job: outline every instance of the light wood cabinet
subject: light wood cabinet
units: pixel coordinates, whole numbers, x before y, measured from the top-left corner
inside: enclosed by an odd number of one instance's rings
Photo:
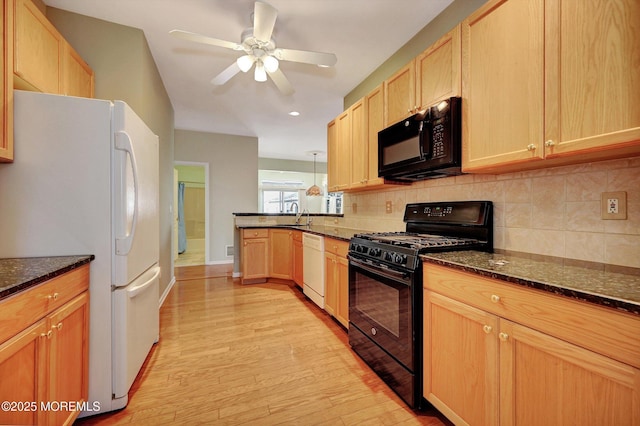
[[[412,114],[416,111],[415,90],[415,58],[397,71],[383,83],[386,102],[385,105],[385,127],[395,123]]]
[[[325,311],[334,317],[345,327],[348,327],[349,316],[348,315],[348,287],[349,283],[348,278],[348,262],[347,255],[349,243],[345,241],[338,240],[331,238],[325,238]]]
[[[241,241],[242,246],[241,265],[242,278],[241,279],[242,284],[251,283],[266,282],[269,272],[269,230],[266,228],[260,228],[258,229],[243,229]]]
[[[0,162],[9,162],[13,161],[13,68],[13,46],[12,42],[13,26],[13,11],[14,7],[13,0],[4,0],[2,3],[2,17],[0,20],[0,30],[3,54],[0,57],[0,113],[2,118],[0,120]]]
[[[74,49],[65,41],[64,46],[63,55],[61,59],[62,70],[61,75],[62,80],[61,85],[61,93],[65,95],[72,96],[93,98],[94,94],[94,74],[92,70]]]
[[[337,178],[338,180],[338,164],[339,160],[338,145],[337,147],[338,140],[336,118],[327,124],[327,187],[329,192],[335,192],[338,185]]]
[[[640,109],[634,95],[640,92],[640,80],[630,62],[640,48],[640,33],[632,30],[634,17],[640,16],[640,4],[634,0],[615,0],[608,2],[584,2],[537,0],[491,0],[468,17],[462,25],[463,170],[469,172],[501,172],[620,157],[640,153]]]
[[[349,108],[350,130],[350,147],[351,169],[349,189],[357,189],[366,186],[368,179],[368,162],[369,158],[368,153],[367,128],[367,116],[366,105],[363,98]]]
[[[293,267],[292,276],[293,280],[299,287],[303,288],[303,255],[302,232],[300,231],[293,231]]]
[[[269,273],[269,277],[284,279],[292,279],[293,263],[293,231],[289,229],[269,229],[269,260],[270,264]]]
[[[631,315],[535,290],[525,288],[430,264],[424,273],[424,396],[456,424],[495,424],[518,425],[561,424],[637,424],[640,420],[640,344],[635,336],[640,335],[640,319]]]
[[[384,82],[385,104],[385,127],[395,123],[411,115],[444,99],[461,95],[461,26],[457,25],[410,62],[401,68]]]
[[[384,179],[378,176],[378,132],[385,128],[384,117],[384,108],[385,102],[383,85],[381,84],[366,96],[364,100],[366,108],[367,119],[366,119],[368,167],[367,180],[367,186],[372,187],[378,187],[384,183]]]
[[[14,84],[16,88],[27,90],[34,90],[49,93],[88,97],[93,97],[93,72],[50,22],[39,8],[30,0],[15,0],[15,18],[13,42],[14,46]]]
[[[329,123],[327,131],[328,135],[327,143],[328,155],[328,192],[337,192],[342,191],[348,188],[350,182],[351,168],[351,129],[349,111],[347,110]]]
[[[18,87],[25,84],[36,90],[49,93],[60,93],[61,69],[60,58],[63,58],[64,40],[60,34],[31,0],[15,0],[14,64],[14,73],[20,80]]]
[[[415,61],[416,69],[416,100],[417,110],[421,110],[445,99],[461,96],[461,26],[458,24],[451,30],[418,56]]]
[[[71,424],[80,411],[60,410],[56,404],[64,401],[87,402],[88,396],[89,280],[89,266],[86,265],[16,295],[0,303],[0,318],[3,325],[3,335],[0,346],[0,400],[31,404],[28,410],[0,410],[0,424],[33,424],[50,425]],[[23,329],[20,328],[25,321],[33,321],[34,317],[35,322]],[[52,409],[46,409],[46,403],[53,403]]]

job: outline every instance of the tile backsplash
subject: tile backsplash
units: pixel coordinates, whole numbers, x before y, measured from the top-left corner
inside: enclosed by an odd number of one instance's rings
[[[404,230],[403,214],[405,205],[412,202],[447,201],[480,199],[493,201],[495,207],[494,220],[495,248],[640,268],[640,157],[497,175],[470,174],[447,178],[417,182],[411,185],[400,185],[384,190],[344,194],[344,217],[336,223],[332,220],[331,225],[375,231],[391,231]],[[601,193],[624,190],[627,194],[627,220],[601,220]],[[391,213],[387,207],[391,201]]]

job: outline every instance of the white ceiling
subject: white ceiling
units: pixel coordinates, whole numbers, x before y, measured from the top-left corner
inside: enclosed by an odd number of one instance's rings
[[[273,35],[277,47],[333,53],[337,55],[337,64],[332,68],[281,61],[280,68],[294,87],[295,93],[290,96],[281,95],[271,80],[261,83],[253,81],[253,72],[239,73],[223,86],[212,86],[210,80],[232,63],[241,53],[228,49],[185,41],[169,35],[169,30],[178,29],[239,43],[242,30],[251,26],[251,14],[254,8],[254,0],[43,0],[47,5],[143,30],[175,111],[175,128],[180,129],[258,137],[260,157],[312,161],[311,151],[326,151],[326,124],[342,111],[343,98],[348,93],[453,1],[446,0],[268,0],[279,11]],[[297,118],[287,115],[292,109],[301,112]]]

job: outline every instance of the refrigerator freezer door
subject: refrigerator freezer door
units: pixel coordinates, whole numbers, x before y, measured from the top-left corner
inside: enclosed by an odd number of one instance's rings
[[[113,106],[114,146],[113,154],[114,182],[113,199],[114,235],[114,258],[113,285],[117,287],[125,286],[159,260],[159,161],[158,138],[133,111],[128,105],[120,101],[116,101]]]
[[[125,398],[123,406],[126,402],[126,398],[129,390],[154,342],[158,342],[159,330],[159,312],[158,299],[160,267],[156,264],[126,287],[116,288],[113,293],[113,333],[112,337],[113,383],[114,400]]]

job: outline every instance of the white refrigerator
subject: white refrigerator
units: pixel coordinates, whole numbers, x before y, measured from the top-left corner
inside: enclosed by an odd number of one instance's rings
[[[158,138],[125,102],[80,98],[23,91],[14,91],[14,125],[15,161],[11,164],[0,164],[0,257],[25,257],[94,254],[90,277],[89,403],[99,402],[100,413],[121,408],[127,404],[130,387],[152,346],[159,339],[159,155]]]

